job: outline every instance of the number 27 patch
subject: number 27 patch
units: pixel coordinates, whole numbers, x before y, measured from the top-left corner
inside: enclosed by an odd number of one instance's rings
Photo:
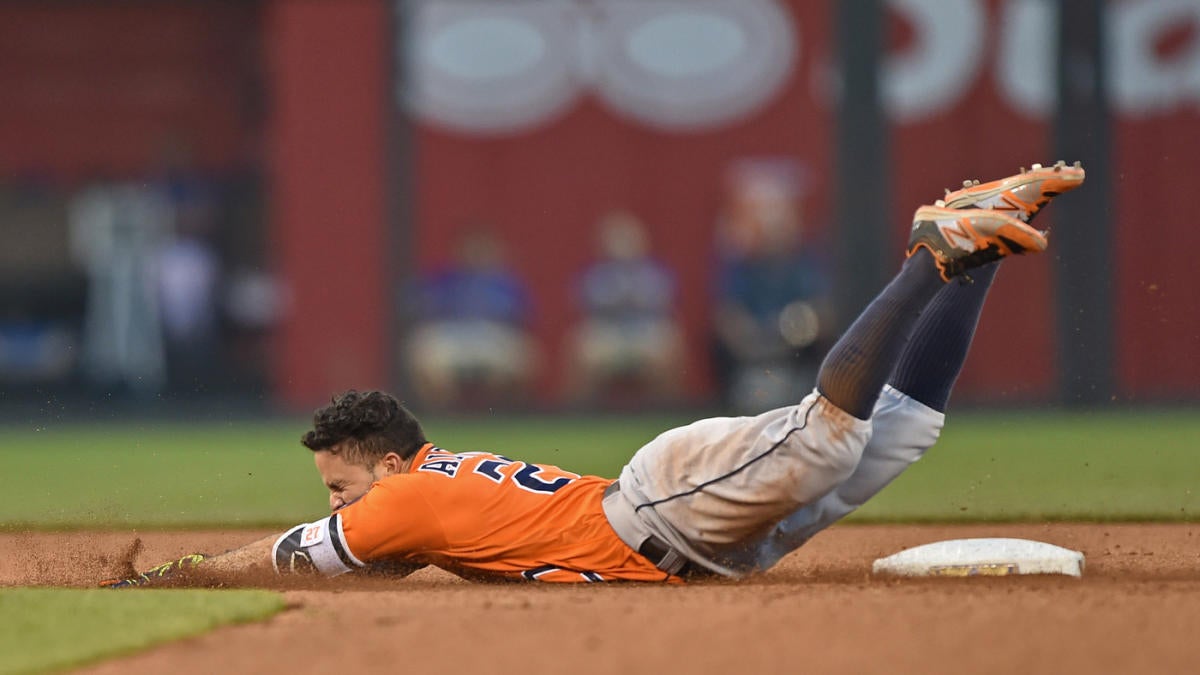
[[[318,522],[307,525],[302,531],[300,541],[300,546],[306,547],[318,544],[323,541],[326,521],[323,520]]]

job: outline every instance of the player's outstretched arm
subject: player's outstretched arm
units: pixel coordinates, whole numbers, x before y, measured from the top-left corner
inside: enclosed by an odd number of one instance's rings
[[[228,582],[262,579],[266,574],[315,573],[336,577],[336,571],[331,574],[329,570],[310,567],[311,561],[308,554],[301,549],[290,548],[286,532],[263,539],[204,561],[204,572]],[[386,560],[366,562],[363,567],[351,569],[350,573],[359,576],[402,578],[426,566],[425,564]]]
[[[273,534],[239,548],[214,556],[193,554],[162,564],[142,573],[101,582],[101,587],[118,588],[157,586],[216,586],[227,585],[250,586],[263,583],[275,577],[297,574],[318,574],[330,577],[348,572],[368,576],[382,576],[399,579],[423,568],[424,564],[387,560],[363,562],[336,550],[323,535],[328,534],[317,524],[298,525],[284,533]]]
[[[274,543],[281,535],[272,535],[220,555],[191,554],[158,565],[146,571],[100,582],[98,586],[117,589],[134,587],[242,584],[274,574],[271,563],[271,554]]]

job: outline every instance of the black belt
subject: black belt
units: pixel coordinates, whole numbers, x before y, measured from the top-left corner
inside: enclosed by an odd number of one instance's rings
[[[664,563],[674,554],[678,557],[682,557],[680,553],[675,552],[664,542],[652,535],[638,548],[638,553],[645,557],[661,570],[669,572],[669,568],[664,567]],[[689,560],[685,559],[683,564],[674,574],[681,577],[691,576],[700,569]]]
[[[674,574],[681,577],[693,576],[702,571],[700,567],[694,564],[684,556],[671,548],[669,544],[652,534],[638,548],[638,553],[646,558],[661,570],[671,573],[670,566],[666,564],[673,559],[684,558],[684,564]],[[604,498],[621,491],[619,482],[614,482],[604,491]]]

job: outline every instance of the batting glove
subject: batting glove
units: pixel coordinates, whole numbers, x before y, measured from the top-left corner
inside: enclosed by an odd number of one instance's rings
[[[119,589],[151,585],[170,577],[183,570],[191,569],[198,565],[209,556],[203,554],[188,554],[179,559],[164,563],[130,578],[105,580],[99,583],[101,588]]]

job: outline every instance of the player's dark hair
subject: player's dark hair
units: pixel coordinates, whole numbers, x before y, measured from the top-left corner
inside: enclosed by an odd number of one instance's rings
[[[391,451],[406,459],[412,457],[427,442],[420,423],[395,397],[384,392],[350,390],[333,396],[330,404],[315,411],[313,418],[313,429],[305,433],[301,440],[302,444],[315,452],[330,449],[347,441],[352,441],[344,459],[370,467]]]

